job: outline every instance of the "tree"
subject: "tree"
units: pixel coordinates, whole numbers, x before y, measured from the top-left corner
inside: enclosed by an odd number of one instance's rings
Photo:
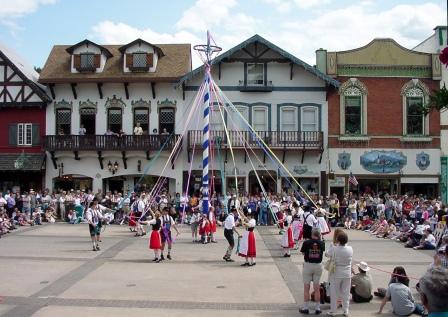
[[[40,67],[34,66],[34,70],[38,73],[40,74],[42,70],[42,68]]]

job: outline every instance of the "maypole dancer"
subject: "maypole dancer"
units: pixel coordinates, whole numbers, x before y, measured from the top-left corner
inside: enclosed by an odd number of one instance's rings
[[[211,44],[211,37],[209,31],[207,31],[207,44],[203,44],[194,46],[194,50],[198,51],[204,63],[205,71],[204,81],[205,87],[205,91],[203,99],[203,159],[202,190],[202,212],[207,215],[209,211],[209,150],[210,141],[209,143],[210,133],[209,129],[210,117],[210,92],[211,70],[211,64],[212,56],[222,50],[222,48]]]

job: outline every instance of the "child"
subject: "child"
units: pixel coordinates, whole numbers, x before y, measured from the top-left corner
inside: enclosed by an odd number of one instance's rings
[[[316,217],[318,221],[318,226],[320,230],[322,236],[330,233],[331,231],[329,227],[325,218],[325,215],[328,213],[324,210],[326,209],[321,208],[321,207],[320,203],[317,203]]]
[[[202,216],[201,214],[201,219],[199,223],[199,235],[201,236],[201,240],[202,244],[207,244],[209,239],[210,227],[210,222],[207,216],[203,214]]]
[[[217,230],[217,222],[215,213],[215,209],[212,207],[210,207],[209,212],[210,231],[210,241],[208,242],[215,243],[216,243],[216,240],[214,236]]]
[[[195,208],[191,217],[190,224],[191,224],[192,240],[193,238],[192,242],[198,242],[198,228],[201,216],[197,208]]]
[[[256,243],[255,236],[253,231],[257,222],[254,218],[255,214],[250,212],[249,218],[243,218],[242,221],[243,226],[247,228],[243,235],[240,246],[239,251],[239,256],[245,257],[245,263],[240,266],[252,266],[256,265],[254,259],[256,256]]]

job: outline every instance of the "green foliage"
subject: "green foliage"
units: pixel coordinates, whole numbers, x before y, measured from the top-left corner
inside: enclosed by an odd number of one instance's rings
[[[425,105],[421,105],[421,110],[425,115],[434,110],[441,112],[439,111],[447,110],[448,108],[448,90],[445,85],[443,87],[438,90],[434,90],[430,96],[429,97],[429,102]]]

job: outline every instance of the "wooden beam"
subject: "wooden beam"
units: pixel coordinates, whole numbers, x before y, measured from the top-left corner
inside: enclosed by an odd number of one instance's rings
[[[50,86],[49,87],[52,99],[55,99],[56,97],[54,88],[55,86],[56,85],[52,83],[48,85]]]
[[[221,80],[221,64],[223,63],[219,62],[218,65],[218,79]]]
[[[97,83],[97,87],[100,99],[103,99],[103,93],[102,89],[103,83],[99,83],[101,82]]]
[[[256,56],[256,58],[260,58],[266,53],[270,50],[270,48],[266,48],[266,49],[262,51],[259,55]]]
[[[263,58],[257,59],[239,58],[229,58],[224,60],[227,62],[236,62],[255,63],[266,63],[271,62],[286,63],[290,62],[290,60],[285,58]]]
[[[294,63],[291,62],[290,65],[290,80],[294,79],[293,78],[293,71]]]
[[[320,152],[319,165],[321,163],[323,155],[323,151]]]
[[[258,54],[258,42],[257,40],[254,44],[254,52],[255,54],[253,55],[257,56]]]
[[[57,169],[57,158],[55,156],[55,152],[53,151],[50,152],[52,162],[53,164],[54,169]]]
[[[127,161],[126,152],[124,151],[122,151],[122,158],[123,164],[125,169],[127,169]]]
[[[74,98],[75,99],[77,99],[77,93],[76,88],[77,84],[75,83],[71,83],[71,87]]]
[[[151,82],[151,86],[152,94],[153,99],[157,98],[156,97],[155,86],[156,85],[155,82]]]
[[[301,162],[302,165],[304,161],[305,152],[306,152],[304,148],[302,151]]]
[[[98,158],[101,170],[104,168],[103,163],[104,158],[102,157],[102,153],[103,152],[99,151],[96,153],[98,154]]]
[[[150,152],[148,149],[146,152],[146,158],[149,162],[150,158],[151,160],[150,156]]]
[[[128,82],[124,82],[124,87],[125,91],[126,99],[129,99],[129,90],[128,88],[129,84]]]
[[[256,58],[256,55],[255,55],[250,52],[245,48],[241,49],[247,54],[253,58]]]
[[[185,100],[185,82],[183,82],[182,85],[182,92],[183,100]]]

